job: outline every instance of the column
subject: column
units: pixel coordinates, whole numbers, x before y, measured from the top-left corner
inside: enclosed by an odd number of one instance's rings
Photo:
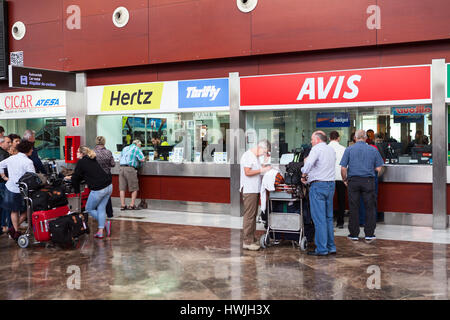
[[[432,73],[431,77],[432,85],[432,128],[433,132],[432,136],[433,174],[433,229],[446,229],[448,220],[447,215],[446,197],[447,177],[446,171],[447,169],[447,116],[445,102],[445,87],[446,67],[444,59],[434,59],[432,62]]]
[[[230,166],[230,208],[231,206],[230,215],[239,217],[243,215],[240,194],[239,190],[240,186],[240,158],[245,150],[245,139],[244,135],[245,125],[245,112],[239,111],[240,103],[240,86],[239,73],[230,73],[229,76],[230,104],[230,131],[229,138],[227,141],[227,150],[229,150]]]

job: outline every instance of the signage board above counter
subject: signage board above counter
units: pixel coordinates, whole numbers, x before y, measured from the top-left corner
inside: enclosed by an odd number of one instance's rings
[[[116,85],[87,87],[88,114],[92,115],[109,114],[131,114],[154,113],[184,112],[223,111],[229,110],[229,87],[227,78],[221,79],[214,79],[141,83]]]
[[[51,70],[24,67],[9,65],[9,87],[31,89],[53,90],[76,91],[76,74],[72,72],[68,72]]]
[[[6,119],[33,118],[66,116],[66,93],[62,91],[44,90],[37,91],[11,92],[0,93],[0,119]]]
[[[403,67],[364,69],[310,73],[275,75],[240,77],[241,110],[267,109],[309,107],[331,107],[339,105],[346,106],[376,106],[394,103],[398,104],[431,103],[431,66],[409,66]]]

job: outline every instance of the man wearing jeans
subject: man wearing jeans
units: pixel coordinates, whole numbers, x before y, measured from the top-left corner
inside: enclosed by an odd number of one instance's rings
[[[335,188],[335,163],[336,155],[334,149],[326,144],[327,138],[326,134],[322,131],[315,131],[311,137],[312,148],[307,158],[302,169],[302,182],[310,184],[309,198],[311,214],[315,229],[315,238],[316,250],[308,252],[308,255],[323,256],[336,253],[336,248],[334,240],[333,211],[333,199]]]
[[[359,215],[360,197],[362,197],[366,211],[366,222],[364,228],[365,236],[365,240],[368,244],[376,239],[374,232],[376,227],[376,211],[375,180],[375,173],[380,173],[384,162],[378,150],[374,148],[366,143],[367,136],[365,130],[359,130],[355,132],[356,143],[345,150],[344,154],[341,161],[341,172],[344,183],[348,184],[348,191],[350,215],[349,222],[349,234],[348,238],[353,241],[358,241],[360,229]]]

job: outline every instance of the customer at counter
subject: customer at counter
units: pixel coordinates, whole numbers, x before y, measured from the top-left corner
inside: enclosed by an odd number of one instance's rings
[[[258,208],[259,195],[261,190],[261,175],[267,172],[272,168],[270,165],[266,166],[262,166],[259,159],[260,156],[267,156],[271,149],[270,141],[265,140],[261,140],[256,147],[250,149],[243,154],[240,160],[240,166],[241,170],[240,179],[240,191],[242,194],[244,210],[243,223],[243,249],[256,251],[260,249],[260,245],[255,236],[256,228],[256,219]]]
[[[35,143],[35,131],[29,129],[25,131],[23,136],[23,140],[31,142],[33,145],[33,151],[30,157],[30,158],[33,162],[34,168],[35,166],[36,173],[41,173],[46,174],[47,172],[44,167],[39,157],[37,150],[34,145]]]
[[[340,162],[344,153],[346,148],[340,144],[340,137],[338,131],[332,131],[329,136],[330,136],[330,141],[329,146],[333,148],[335,152],[336,156],[335,169],[335,179],[336,189],[335,191],[337,195],[338,205],[338,209],[336,212],[336,227],[342,229],[344,225],[345,200],[346,190],[346,186],[342,180]]]
[[[111,170],[115,165],[114,156],[113,158],[112,152],[105,147],[106,139],[102,136],[98,136],[96,139],[96,145],[94,151],[96,154],[96,159],[100,166],[109,176],[113,176],[111,174]],[[113,210],[112,206],[111,197],[110,197],[107,204],[106,209],[106,214],[108,218],[113,218]]]
[[[8,151],[10,155],[15,155],[18,153],[17,148],[18,144],[21,142],[21,138],[19,135],[15,134],[9,134],[8,137],[9,137],[11,141],[11,145]]]
[[[334,240],[333,211],[333,199],[335,188],[335,167],[336,155],[334,149],[326,144],[327,138],[326,134],[322,131],[314,131],[311,137],[312,148],[302,167],[302,183],[310,183],[309,198],[312,218],[315,228],[315,237],[316,251],[308,251],[307,255],[322,256],[326,256],[330,254],[336,254],[336,248]]]
[[[353,241],[359,241],[358,237],[360,232],[359,215],[360,197],[363,197],[364,205],[366,209],[366,222],[364,228],[365,236],[365,240],[368,244],[376,239],[374,231],[376,226],[375,201],[375,174],[381,171],[384,162],[379,152],[374,148],[366,143],[367,136],[364,130],[357,130],[355,134],[356,144],[347,148],[345,151],[340,164],[343,181],[348,184],[348,192],[350,212],[349,227],[349,234],[348,238]]]
[[[4,197],[6,189],[5,185],[6,181],[0,178],[0,209],[1,225],[2,229],[0,230],[0,234],[7,232],[9,227],[11,227],[10,215],[10,211],[1,207]],[[11,139],[7,136],[0,136],[0,162],[4,160],[10,156],[8,152],[11,145]],[[6,169],[5,171],[5,177],[9,177]]]
[[[75,193],[80,193],[80,184],[82,180],[85,180],[90,190],[89,196],[86,205],[86,210],[92,217],[98,221],[98,230],[94,237],[100,239],[104,238],[105,234],[104,229],[106,229],[106,234],[109,238],[111,234],[111,220],[106,221],[106,206],[112,192],[112,183],[111,176],[107,175],[96,160],[96,153],[92,150],[85,146],[80,146],[77,152],[78,161],[71,177],[67,177],[64,179],[71,179]]]
[[[35,173],[35,169],[33,163],[29,158],[33,151],[33,143],[23,140],[17,146],[18,154],[11,156],[0,162],[0,175],[5,182],[6,180],[5,189],[5,196],[2,204],[2,208],[11,212],[11,218],[12,226],[8,231],[12,239],[17,240],[21,234],[18,229],[22,222],[26,221],[26,206],[18,185],[18,181],[25,173],[30,172]],[[8,177],[6,177],[5,170],[8,170]]]
[[[137,172],[141,164],[145,161],[145,157],[141,149],[142,144],[140,140],[134,140],[132,144],[124,148],[121,153],[120,161],[119,184],[120,195],[121,205],[121,210],[138,210],[140,209],[135,203],[139,189],[139,181]],[[131,193],[131,199],[130,206],[125,206],[125,193],[128,187],[129,192]]]

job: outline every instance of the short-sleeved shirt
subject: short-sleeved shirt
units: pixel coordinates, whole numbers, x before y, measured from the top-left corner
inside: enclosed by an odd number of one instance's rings
[[[261,189],[261,176],[260,174],[252,176],[245,176],[245,168],[249,168],[252,170],[261,170],[261,165],[259,160],[254,153],[250,149],[242,155],[240,163],[241,170],[240,183],[240,190],[244,193],[260,193]]]
[[[142,161],[145,157],[142,152],[140,148],[138,148],[135,144],[131,144],[123,149],[121,153],[120,164],[121,165],[126,165],[131,166],[137,169],[139,166],[139,161]]]
[[[383,166],[384,162],[378,150],[364,142],[359,141],[346,149],[340,163],[341,166],[348,168],[347,177],[375,177],[375,168]]]

